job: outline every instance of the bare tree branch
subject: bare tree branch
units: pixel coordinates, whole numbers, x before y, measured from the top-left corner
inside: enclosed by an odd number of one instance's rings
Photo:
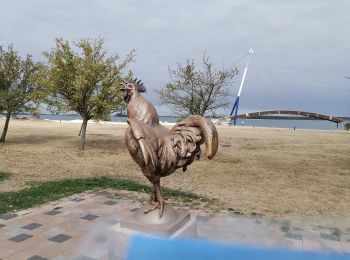
[[[229,105],[228,97],[232,95],[228,88],[231,83],[233,78],[238,74],[238,70],[235,68],[216,70],[208,57],[205,52],[202,59],[202,65],[201,69],[197,69],[193,60],[191,63],[188,59],[186,65],[178,64],[175,69],[168,68],[169,71],[171,82],[158,92],[161,104],[165,104],[170,106],[175,114],[180,116],[197,115],[216,115],[217,110],[225,108]]]

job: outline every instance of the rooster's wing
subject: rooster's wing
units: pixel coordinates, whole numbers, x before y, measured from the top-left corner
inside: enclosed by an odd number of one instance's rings
[[[143,171],[143,172],[147,171],[148,173],[155,172],[157,165],[158,161],[157,156],[158,138],[156,133],[152,127],[146,124],[141,121],[133,119],[128,119],[129,128],[126,132],[125,136],[125,140],[129,151],[134,160],[136,161]]]

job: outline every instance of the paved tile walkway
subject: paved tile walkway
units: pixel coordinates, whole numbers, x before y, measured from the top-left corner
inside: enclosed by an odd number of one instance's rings
[[[129,213],[141,206],[141,202],[127,198],[116,198],[111,192],[105,191],[99,192],[88,192],[76,195],[32,209],[20,211],[15,214],[0,215],[0,259],[28,259],[32,260],[53,259],[112,259],[111,251],[113,235],[110,231],[110,226],[114,225]],[[197,234],[199,239],[205,239],[267,247],[284,247],[298,250],[329,251],[350,254],[350,217],[339,217],[320,220],[310,219],[291,220],[266,218],[254,216],[247,217],[245,216],[233,215],[227,212],[222,212],[214,217],[208,217],[208,213],[197,210],[190,210],[192,217],[197,219]]]

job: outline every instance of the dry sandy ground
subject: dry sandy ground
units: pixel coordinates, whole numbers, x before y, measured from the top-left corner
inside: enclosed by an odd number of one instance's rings
[[[217,156],[212,160],[203,160],[194,162],[185,174],[180,171],[162,180],[163,186],[188,191],[218,199],[228,207],[246,213],[255,213],[270,216],[298,216],[328,214],[350,214],[350,132],[301,131],[240,127],[219,128],[220,147]],[[55,179],[100,176],[119,177],[148,183],[126,150],[123,138],[126,125],[88,125],[86,150],[83,154],[78,152],[79,138],[77,134],[81,125],[40,121],[27,121],[11,120],[6,144],[0,144],[0,171],[7,171],[13,173],[11,179],[0,183],[0,191],[6,191],[22,189],[32,183]],[[0,120],[1,131],[5,120]]]

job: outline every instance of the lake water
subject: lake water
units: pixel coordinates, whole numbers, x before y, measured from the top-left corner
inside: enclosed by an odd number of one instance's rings
[[[293,129],[294,127],[297,129],[306,129],[329,130],[343,130],[344,126],[343,127],[344,123],[339,124],[337,129],[337,124],[329,121],[321,120],[307,120],[285,119],[238,119],[237,122],[237,126],[252,126],[261,127],[282,128]],[[81,117],[77,115],[54,115],[46,114],[42,115],[41,119],[58,120],[70,120],[81,119]],[[166,116],[160,116],[160,120],[163,122],[176,123],[178,117]],[[116,122],[126,122],[128,118],[124,117],[111,117],[111,121]]]
[[[307,120],[273,119],[243,119],[241,120],[237,120],[237,125],[252,126],[262,127],[283,128],[294,129],[294,127],[297,129],[306,129],[327,130],[344,130],[343,123],[339,124],[337,129],[337,124],[329,121],[321,120]]]

